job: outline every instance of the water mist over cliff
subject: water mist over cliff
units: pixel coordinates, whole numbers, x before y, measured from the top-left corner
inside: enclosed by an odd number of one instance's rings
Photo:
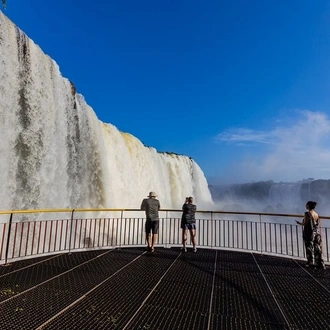
[[[212,198],[204,175],[198,164],[188,157],[167,153],[159,153],[154,148],[146,147],[134,136],[121,132],[114,126],[100,121],[81,95],[76,94],[74,86],[66,79],[61,76],[58,65],[18,28],[0,12],[0,124],[2,140],[0,146],[0,209],[76,208],[83,207],[109,207],[138,208],[142,199],[151,189],[157,192],[163,208],[176,208],[181,206],[186,195],[193,195],[200,209],[212,205]]]
[[[214,199],[218,209],[237,211],[250,211],[276,213],[289,213],[300,214],[305,211],[305,205],[308,200],[318,201],[317,210],[320,214],[327,216],[330,214],[330,207],[329,203],[330,197],[330,180],[321,180],[307,179],[296,182],[282,182],[278,183],[271,181],[263,181],[251,183],[224,185],[211,185],[210,188]]]

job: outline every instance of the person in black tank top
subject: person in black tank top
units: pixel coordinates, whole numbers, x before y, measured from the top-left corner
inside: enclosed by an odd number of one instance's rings
[[[311,201],[306,202],[306,208],[308,211],[304,213],[304,217],[302,222],[296,221],[298,224],[303,226],[303,238],[305,246],[307,260],[306,267],[317,267],[322,269],[326,269],[322,254],[322,243],[320,225],[320,220],[318,215],[315,209],[317,202]]]

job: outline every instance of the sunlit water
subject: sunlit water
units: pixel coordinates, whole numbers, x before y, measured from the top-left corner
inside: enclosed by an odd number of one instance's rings
[[[0,155],[0,209],[87,208],[139,208],[142,199],[146,197],[149,191],[157,191],[162,208],[180,208],[186,196],[193,195],[199,208],[208,209],[213,203],[204,174],[198,164],[188,157],[169,153],[159,153],[154,148],[146,147],[134,136],[121,132],[114,126],[100,121],[81,95],[72,93],[70,81],[62,77],[58,66],[49,56],[45,55],[39,47],[0,12],[0,122],[1,134]]]

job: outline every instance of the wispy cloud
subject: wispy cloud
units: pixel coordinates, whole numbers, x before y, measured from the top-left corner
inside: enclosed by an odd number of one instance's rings
[[[220,144],[223,143],[230,144],[232,149],[236,149],[236,153],[241,156],[244,152],[244,147],[254,145],[262,144],[264,148],[249,148],[249,152],[245,152],[249,156],[240,157],[240,161],[232,165],[228,164],[228,168],[235,169],[236,178],[241,177],[246,182],[248,178],[256,180],[294,181],[310,177],[317,178],[326,178],[330,179],[330,120],[328,115],[322,112],[315,112],[307,110],[295,112],[294,120],[284,121],[282,126],[278,125],[267,131],[256,131],[244,128],[232,129],[222,132],[215,137],[215,141]]]
[[[220,142],[227,142],[242,145],[240,144],[253,143],[272,143],[272,137],[270,133],[269,132],[257,131],[245,128],[239,128],[235,129],[233,128],[219,134],[215,137],[215,141]]]
[[[327,115],[321,112],[314,112],[307,110],[297,111],[296,114],[297,114],[295,123],[288,125],[276,126],[270,130],[264,131],[254,130],[247,128],[230,128],[229,130],[219,133],[214,139],[217,143],[226,142],[234,144],[249,143],[280,144],[288,139],[289,139],[290,143],[299,144],[318,142],[322,141],[323,138],[330,138],[330,121]]]

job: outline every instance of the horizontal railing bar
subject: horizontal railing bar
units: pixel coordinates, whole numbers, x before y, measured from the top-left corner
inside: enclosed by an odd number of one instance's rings
[[[138,212],[136,211],[145,212],[140,209],[118,208],[79,208],[75,209],[48,209],[26,210],[10,210],[0,211],[0,215],[13,214],[38,213],[67,213],[76,212],[74,213],[81,212],[120,212],[124,211],[131,212]],[[234,211],[208,210],[197,210],[196,213],[217,214],[247,215],[266,216],[292,217],[296,218],[297,217],[303,217],[303,214],[276,213],[251,212]],[[160,209],[161,212],[182,212],[182,209]],[[319,215],[319,217],[326,220],[330,220],[330,216]]]

